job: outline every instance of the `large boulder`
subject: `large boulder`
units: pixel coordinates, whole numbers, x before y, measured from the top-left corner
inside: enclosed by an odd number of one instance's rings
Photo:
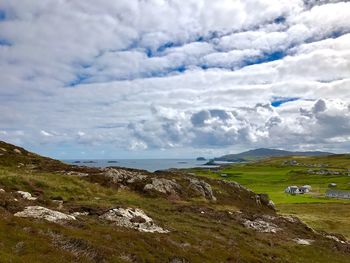
[[[189,188],[193,191],[204,197],[209,200],[216,201],[216,197],[214,195],[212,190],[211,185],[202,180],[200,180],[196,178],[189,178]]]
[[[175,180],[170,180],[163,178],[152,178],[152,182],[144,186],[144,191],[147,192],[158,192],[163,194],[172,195],[177,195],[181,190],[181,186],[178,184],[177,184]]]
[[[40,219],[44,219],[51,222],[59,222],[69,220],[75,220],[77,219],[73,216],[57,211],[52,210],[44,207],[38,206],[27,206],[23,211],[15,213],[14,216],[19,217],[26,217]]]
[[[154,224],[153,219],[146,215],[141,209],[123,208],[116,208],[110,210],[104,214],[99,217],[102,219],[107,220],[113,222],[115,225],[123,227],[135,229],[141,232],[160,233],[168,233],[169,231],[162,228]]]
[[[106,168],[104,174],[106,176],[112,179],[114,183],[129,184],[133,184],[133,183],[142,181],[147,178],[147,176],[143,174],[137,172],[121,169],[110,168]]]

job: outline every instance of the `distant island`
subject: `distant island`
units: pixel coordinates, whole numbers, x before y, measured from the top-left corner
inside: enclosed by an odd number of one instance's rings
[[[214,159],[212,159],[210,160],[203,165],[210,165],[208,166],[214,165],[218,165],[216,164]]]
[[[196,160],[199,161],[206,161],[206,158],[204,157],[197,157]]]
[[[306,152],[298,151],[299,152],[288,151],[276,149],[263,148],[259,148],[257,149],[251,150],[236,154],[230,154],[226,155],[216,158],[213,159],[216,161],[223,161],[236,162],[249,161],[261,159],[270,157],[291,156],[323,156],[332,155],[334,154],[329,152],[315,151],[304,151]]]

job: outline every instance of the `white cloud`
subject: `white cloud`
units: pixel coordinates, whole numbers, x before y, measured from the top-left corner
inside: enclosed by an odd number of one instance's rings
[[[40,134],[46,137],[51,137],[54,135],[50,133],[43,130],[42,131],[41,129]]]
[[[294,101],[280,108],[273,108],[269,105],[256,105],[255,107],[235,108],[231,110],[223,110],[211,109],[192,113],[188,111],[184,118],[165,119],[161,116],[148,121],[129,126],[137,135],[140,143],[145,143],[150,147],[171,147],[181,144],[189,144],[202,147],[205,145],[211,147],[225,147],[233,145],[237,147],[259,145],[283,147],[288,144],[288,148],[299,149],[306,145],[316,148],[326,147],[335,149],[342,147],[341,143],[350,138],[350,117],[349,104],[339,100],[319,100],[314,103]],[[168,130],[169,124],[171,128],[171,135]]]

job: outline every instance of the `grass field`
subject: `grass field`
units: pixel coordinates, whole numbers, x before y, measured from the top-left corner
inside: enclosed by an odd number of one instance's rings
[[[241,184],[257,193],[267,193],[274,202],[279,212],[283,214],[292,214],[298,216],[313,227],[319,229],[343,234],[350,239],[350,223],[348,219],[350,215],[350,200],[335,199],[327,198],[324,195],[329,188],[329,183],[336,183],[337,187],[334,189],[350,190],[350,177],[347,173],[350,166],[350,160],[348,155],[338,155],[327,157],[280,157],[247,164],[236,164],[218,169],[192,169],[192,172],[207,177],[235,181]],[[293,185],[307,185],[312,185],[312,191],[308,194],[296,195],[292,195],[284,193],[284,189],[288,186]],[[345,174],[335,175],[328,175],[312,174],[307,171],[311,169],[316,170],[326,169],[333,171],[341,171]],[[284,161],[293,159],[298,161],[299,165],[283,165]],[[226,174],[226,177],[222,177],[221,174]]]

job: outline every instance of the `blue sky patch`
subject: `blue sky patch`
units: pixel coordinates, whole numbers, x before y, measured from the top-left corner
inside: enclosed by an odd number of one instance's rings
[[[258,58],[254,60],[251,60],[250,64],[258,64],[275,61],[283,58],[288,54],[284,51],[274,51],[276,52],[268,53],[263,54],[263,56]]]
[[[0,37],[0,46],[12,46],[12,43],[9,41],[5,39],[1,39]]]
[[[158,47],[157,52],[162,52],[169,48],[171,48],[175,46],[176,45],[172,42],[168,42]]]
[[[284,16],[281,16],[277,17],[274,21],[274,23],[278,24],[282,24],[285,23],[286,19]]]
[[[78,86],[76,85],[82,84],[86,81],[84,80],[87,80],[90,76],[86,74],[78,74],[75,79],[68,83],[68,86],[71,87]]]
[[[299,100],[300,98],[295,97],[290,98],[278,97],[280,98],[275,98],[271,103],[272,106],[275,107],[279,107],[283,104],[285,104],[285,103]]]
[[[0,21],[2,21],[6,20],[6,12],[5,11],[0,9]]]

